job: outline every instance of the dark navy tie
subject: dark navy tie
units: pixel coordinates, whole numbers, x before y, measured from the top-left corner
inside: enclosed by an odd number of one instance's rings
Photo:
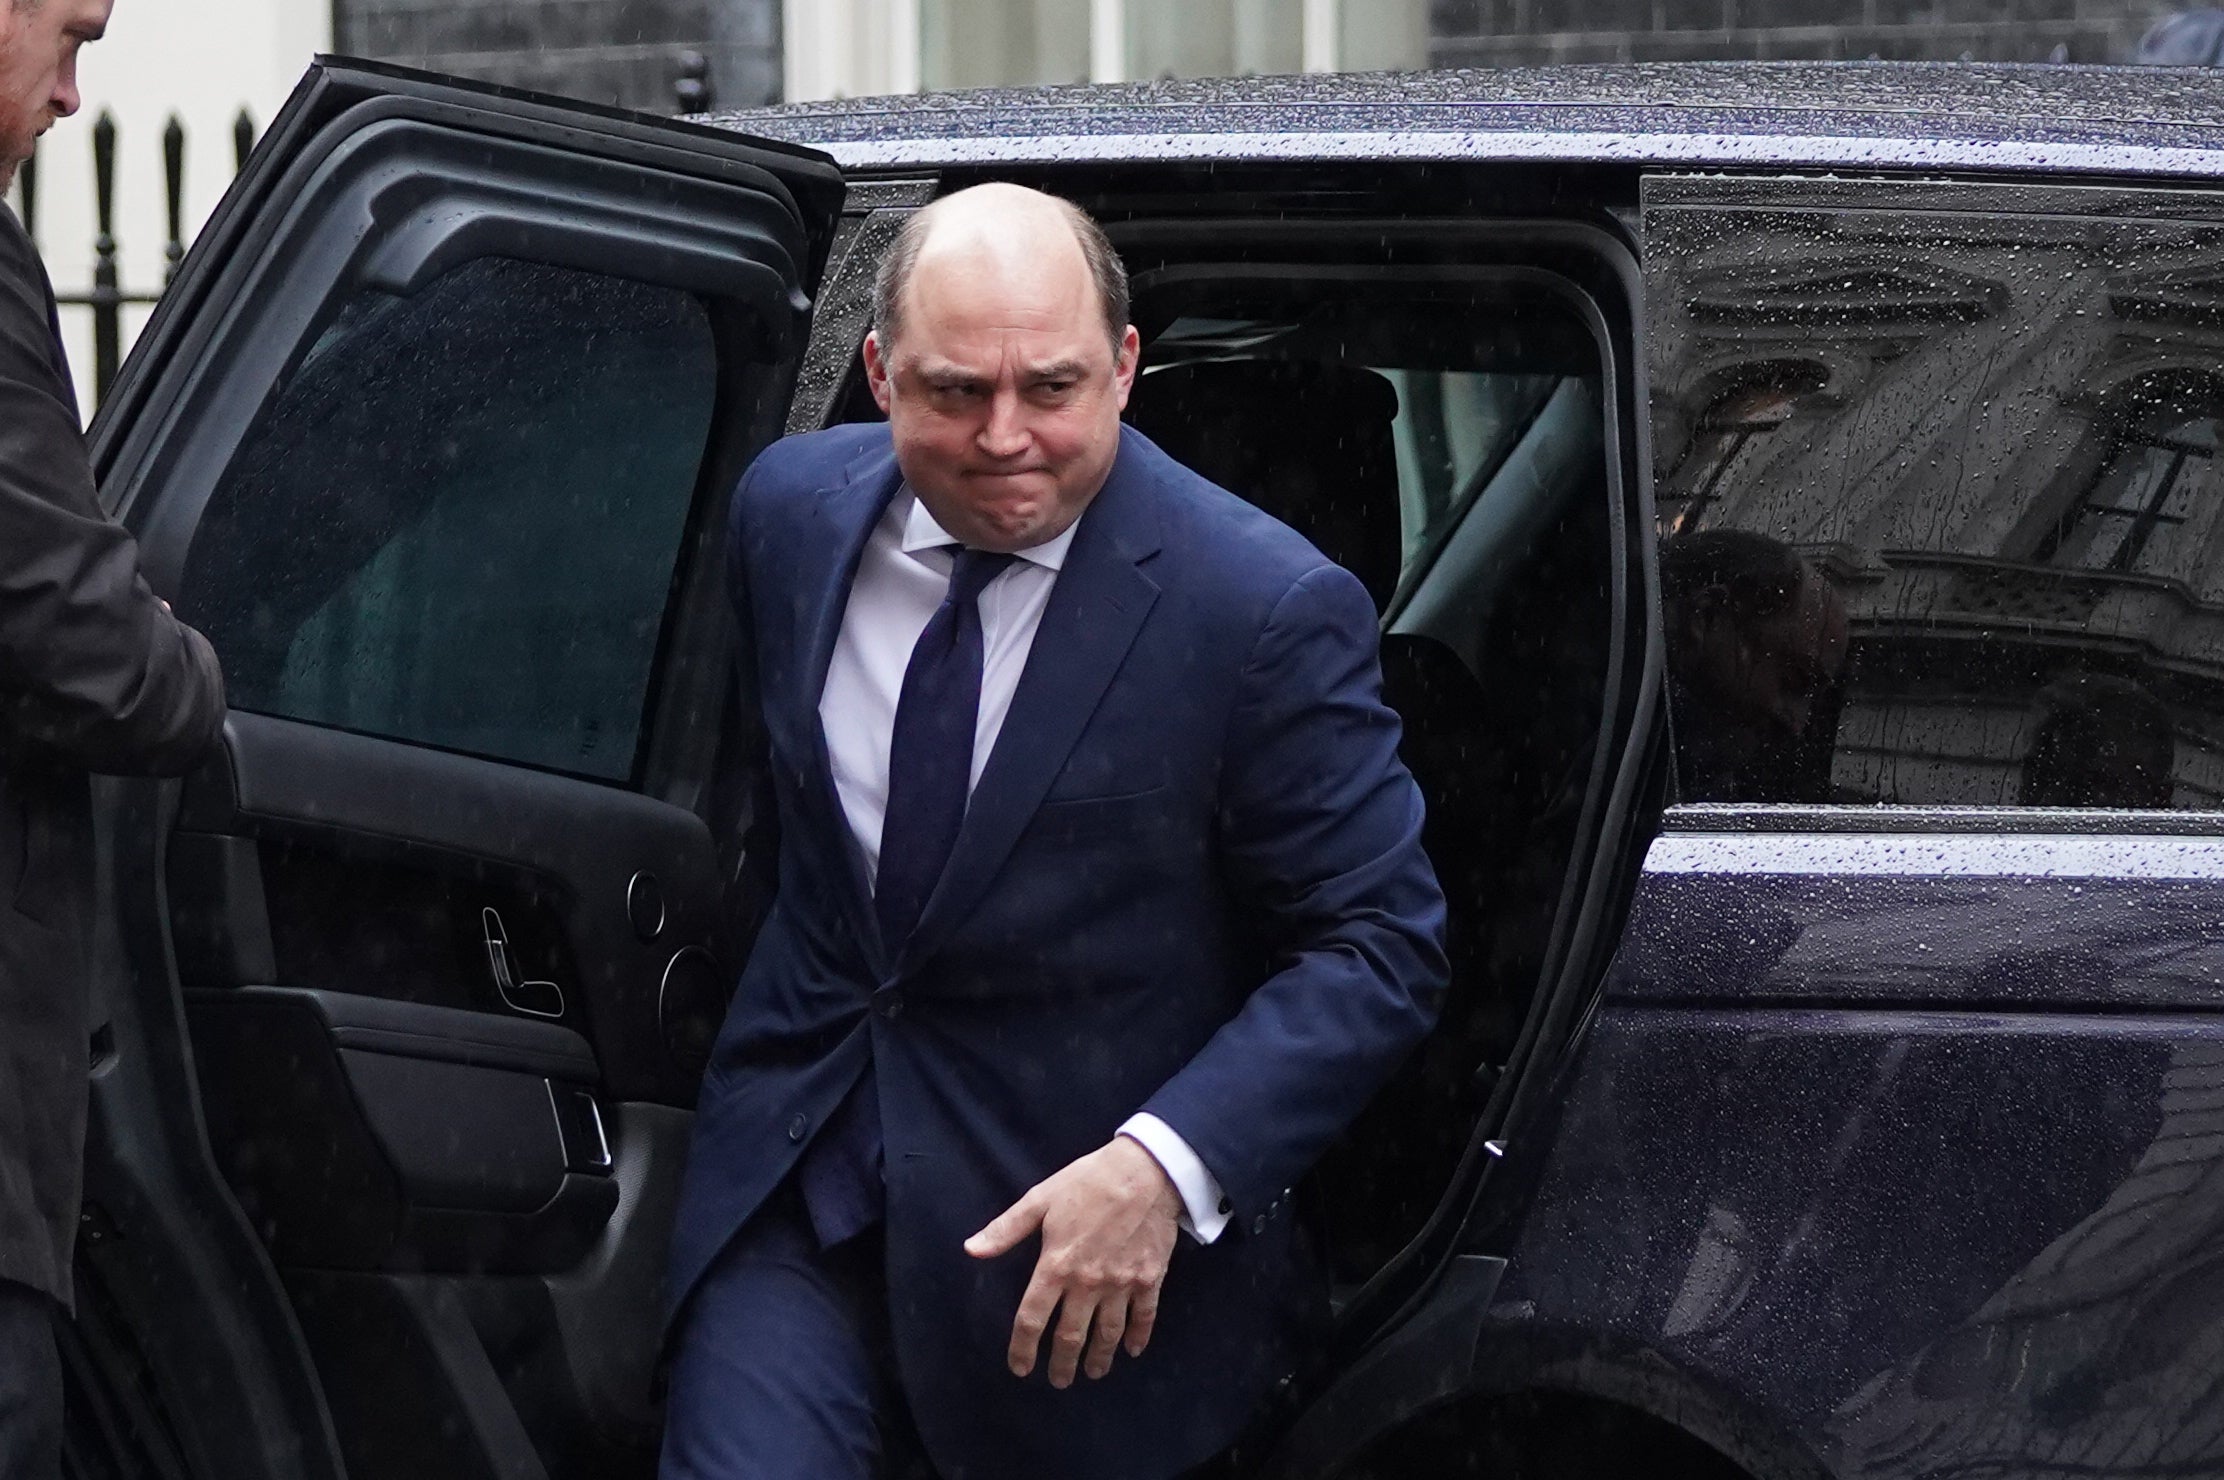
[[[978,603],[980,592],[1016,557],[966,548],[957,555],[946,596],[919,636],[907,666],[892,728],[888,788],[874,900],[888,957],[895,960],[912,933],[926,901],[944,870],[966,813],[983,676],[984,646]]]
[[[956,559],[946,596],[918,638],[907,666],[892,728],[888,788],[874,901],[888,958],[899,956],[948,861],[967,808],[983,674],[984,642],[977,602],[982,589],[1014,559],[1012,555],[963,548]],[[873,1225],[883,1212],[882,1131],[871,1066],[835,1112],[802,1161],[799,1177],[808,1215],[822,1247],[834,1247]]]

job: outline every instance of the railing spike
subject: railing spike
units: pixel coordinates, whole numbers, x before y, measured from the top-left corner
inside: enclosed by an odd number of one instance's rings
[[[118,128],[112,111],[104,108],[93,125],[94,158],[96,175],[96,214],[97,230],[104,236],[113,231],[114,170]]]
[[[676,113],[685,116],[699,115],[709,111],[713,104],[713,97],[709,61],[701,51],[690,49],[679,52],[675,60],[675,75],[672,83]]]
[[[112,112],[104,108],[93,126],[97,229],[92,304],[94,318],[95,400],[104,401],[120,361],[121,333],[121,302],[117,262],[118,250],[114,232],[114,199],[117,126]]]
[[[233,141],[235,153],[235,171],[244,170],[256,140],[256,128],[251,112],[243,106],[233,122]]]
[[[166,123],[163,138],[165,172],[167,237],[164,248],[166,265],[165,285],[174,280],[183,256],[185,131],[181,118],[173,112]]]

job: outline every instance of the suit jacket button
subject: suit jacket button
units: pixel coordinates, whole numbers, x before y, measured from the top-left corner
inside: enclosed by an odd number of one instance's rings
[[[1224,1196],[1219,1201],[1217,1210],[1220,1215],[1225,1217],[1233,1213],[1232,1200]]]
[[[793,1116],[787,1127],[787,1135],[791,1142],[799,1143],[804,1140],[809,1128],[809,1116],[799,1112]]]
[[[1256,1236],[1264,1233],[1268,1220],[1267,1215],[1262,1213],[1254,1217],[1251,1226],[1251,1232]]]
[[[903,999],[901,993],[891,989],[877,994],[875,1005],[876,1010],[883,1019],[891,1020],[901,1015],[903,1007]]]

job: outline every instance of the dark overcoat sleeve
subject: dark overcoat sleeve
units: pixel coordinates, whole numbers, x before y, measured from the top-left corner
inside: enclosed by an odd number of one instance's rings
[[[219,735],[226,709],[221,672],[208,641],[169,613],[141,575],[136,545],[128,533],[102,512],[53,333],[50,289],[32,245],[14,215],[0,208],[0,752],[114,774],[176,774],[196,765]]]

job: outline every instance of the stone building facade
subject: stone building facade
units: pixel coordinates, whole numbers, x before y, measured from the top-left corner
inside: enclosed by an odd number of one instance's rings
[[[2187,6],[2162,0],[1432,0],[1430,59],[1433,66],[1518,66],[1550,63],[1758,59],[2117,62],[2130,60],[2141,35],[2161,16]]]
[[[750,106],[778,100],[781,86],[781,0],[334,0],[334,45],[341,52],[666,114],[677,107],[675,88],[691,51],[704,59],[711,102],[720,107]]]

